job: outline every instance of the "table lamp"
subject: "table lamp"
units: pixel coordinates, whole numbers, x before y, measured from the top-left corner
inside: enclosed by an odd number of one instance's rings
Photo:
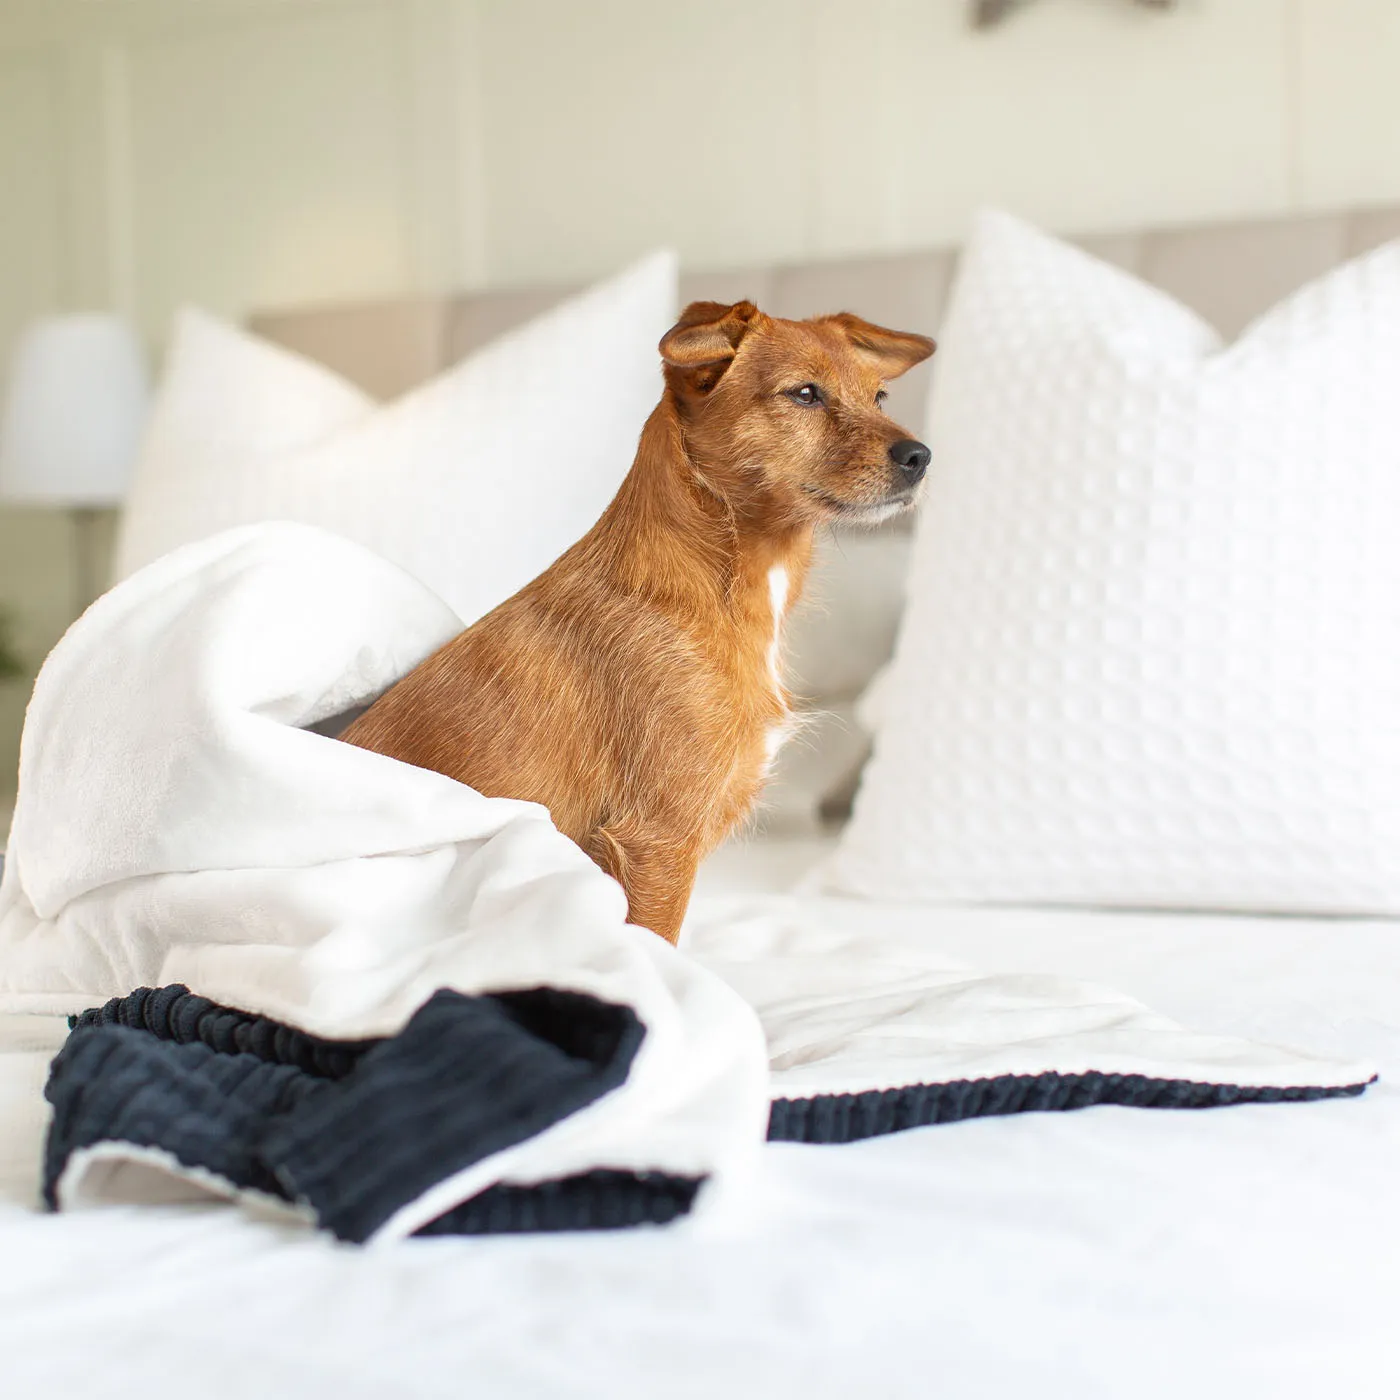
[[[0,430],[0,503],[67,508],[75,528],[75,587],[79,612],[101,591],[95,573],[92,527],[99,511],[122,502],[139,449],[150,393],[144,354],[133,327],[115,314],[89,313],[51,316],[34,323],[20,338],[11,367]]]

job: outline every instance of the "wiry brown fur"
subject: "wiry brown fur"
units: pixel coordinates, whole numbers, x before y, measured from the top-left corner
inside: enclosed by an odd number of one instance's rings
[[[847,314],[796,323],[768,318],[749,304],[694,303],[661,342],[666,391],[645,425],[635,463],[614,500],[591,531],[533,582],[442,648],[376,702],[343,736],[347,741],[453,777],[488,795],[534,800],[548,807],[556,825],[623,885],[632,921],[676,941],[699,861],[751,809],[767,772],[769,736],[787,717],[790,699],[772,669],[776,641],[770,569],[785,569],[789,608],[800,593],[816,524],[835,518],[875,518],[907,505],[912,493],[887,460],[889,445],[909,436],[877,408],[879,385],[933,352],[927,338],[882,330]],[[807,383],[823,389],[825,406],[803,406],[788,392]]]

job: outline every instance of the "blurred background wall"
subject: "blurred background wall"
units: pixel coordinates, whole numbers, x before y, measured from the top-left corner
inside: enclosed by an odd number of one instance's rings
[[[28,318],[54,308],[109,308],[131,316],[157,354],[173,308],[189,300],[234,318],[264,308],[579,277],[609,269],[645,247],[669,242],[694,266],[793,260],[956,241],[975,206],[992,201],[1063,232],[1376,203],[1400,199],[1400,4],[1393,0],[1184,0],[1164,14],[1118,0],[1037,0],[990,32],[973,31],[961,0],[97,0],[0,0],[0,357]],[[36,662],[69,621],[72,600],[69,522],[61,513],[0,510],[0,600],[15,616],[21,650]],[[0,683],[0,791],[8,785],[26,682]]]

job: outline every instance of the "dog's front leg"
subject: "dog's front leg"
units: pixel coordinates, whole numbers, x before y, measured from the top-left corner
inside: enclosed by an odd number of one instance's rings
[[[606,872],[619,881],[628,897],[630,922],[651,930],[673,944],[677,942],[696,876],[699,853],[691,844],[643,836],[616,823],[596,828],[582,845],[591,858]]]
[[[641,881],[628,888],[629,922],[652,930],[672,944],[677,943],[696,875],[696,861],[681,862],[670,856],[658,858],[655,870],[648,870]]]

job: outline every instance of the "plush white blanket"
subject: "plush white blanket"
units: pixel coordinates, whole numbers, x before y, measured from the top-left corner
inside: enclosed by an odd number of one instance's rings
[[[444,1172],[373,1228],[373,1239],[400,1238],[493,1188],[558,1183],[598,1171],[697,1180],[705,1213],[745,1207],[744,1176],[767,1135],[829,1142],[970,1114],[1112,1102],[1184,1107],[1355,1090],[1372,1079],[1372,1067],[1188,1031],[1105,989],[1049,977],[979,976],[908,943],[880,945],[876,904],[868,938],[794,924],[780,901],[690,932],[680,951],[627,922],[625,897],[533,804],[485,798],[450,779],[339,743],[309,728],[368,701],[452,635],[460,621],[409,576],[356,546],[306,527],[264,525],[235,531],[167,555],[97,601],[54,650],[35,685],[22,746],[19,796],[0,888],[0,1010],[74,1014],[139,988],[182,984],[203,998],[333,1041],[397,1036],[442,987],[474,997],[545,987],[632,1010],[644,1033],[621,1083],[516,1140]],[[161,1176],[205,1179],[186,1161],[119,1138],[73,1152],[55,1187],[59,1205],[119,1194],[131,1184],[111,1162],[141,1161],[143,1197]]]

